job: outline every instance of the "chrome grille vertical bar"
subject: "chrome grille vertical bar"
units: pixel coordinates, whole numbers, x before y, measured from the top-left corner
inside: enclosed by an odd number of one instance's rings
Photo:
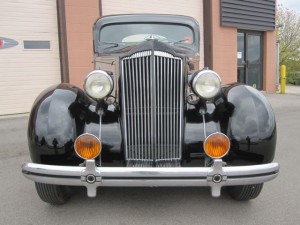
[[[174,118],[174,137],[176,137],[176,139],[174,143],[175,147],[174,145],[175,152],[174,150],[175,159],[177,155],[176,155],[178,143],[178,138],[177,134],[178,128],[177,122],[178,118],[177,113],[178,113],[177,104],[177,99],[175,93],[179,92],[178,91],[178,80],[177,82],[178,77],[178,73],[174,73]],[[174,71],[177,71],[177,60],[174,60],[174,66],[173,64]]]
[[[168,98],[167,94],[168,90],[168,86],[169,86],[167,78],[168,74],[167,67],[167,63],[168,59],[164,53],[163,55],[164,61],[163,65],[164,69],[164,75],[163,73],[164,79],[164,88],[163,86],[164,92],[164,106],[163,104],[164,110],[164,156],[163,161],[167,160],[169,158],[168,153],[167,138],[168,140],[167,135],[168,130],[167,126],[168,114],[167,116],[168,104],[167,106]]]
[[[146,93],[145,78],[146,80],[145,73],[145,59],[143,56],[141,59],[142,75],[141,73],[142,87],[142,93],[144,105],[143,104],[142,121],[143,119],[142,126],[142,137],[143,149],[144,155],[143,153],[144,159],[147,159],[146,149],[147,145],[146,137],[145,136],[146,123],[146,119],[147,111],[146,113],[147,108],[145,104],[146,104]],[[142,76],[144,76],[144,80],[143,78]]]
[[[172,142],[174,142],[174,137],[173,133],[174,127],[174,118],[175,118],[173,110],[174,110],[174,107],[173,100],[175,97],[174,89],[174,85],[173,81],[174,81],[173,67],[174,63],[174,59],[172,59],[170,65],[170,97],[171,95],[170,102],[170,106],[171,104],[170,111],[171,122],[170,127],[170,149],[172,157],[175,158],[175,149],[174,149],[176,145]]]
[[[159,159],[163,158],[163,124],[163,97],[162,99],[163,93],[163,75],[162,77],[163,71],[163,61],[162,57],[155,56],[158,58],[159,58],[160,66],[160,71],[159,69],[160,76],[160,80],[159,82],[160,86],[159,95],[161,96],[160,98],[159,113],[159,129],[160,133],[159,154]]]
[[[178,123],[177,128],[178,126],[177,133],[177,137],[180,137],[180,128],[179,130],[180,124],[180,116],[179,116],[179,120],[176,122]],[[181,90],[181,81],[180,77],[177,76],[178,80],[179,88],[178,92],[179,91]],[[180,107],[180,101],[177,101],[177,109],[179,115],[181,113],[179,111]],[[178,60],[177,63],[177,71],[180,71],[180,64]],[[178,150],[176,152],[176,157],[178,156],[178,152],[180,147],[179,146],[180,142],[176,143],[179,145],[177,145]],[[180,99],[180,96],[178,96],[178,99]]]
[[[124,110],[128,112],[128,121],[130,121],[130,123],[133,123],[132,114],[133,116],[133,104],[132,99],[131,101],[127,101],[128,103],[128,109],[126,110]],[[133,151],[133,140],[132,129],[129,129],[130,138],[128,138],[129,144],[128,149],[130,149],[129,156],[131,159],[135,157],[132,155]],[[132,72],[130,62],[130,60],[127,60],[128,68],[128,72],[127,76],[131,76],[130,75]],[[129,91],[130,95],[128,95],[129,98],[131,94],[132,95],[130,92],[132,85],[130,77],[127,80],[130,87]]]
[[[169,101],[171,97],[170,93],[169,92],[170,86],[170,82],[169,78],[170,74],[169,69],[169,62],[170,58],[167,58],[166,61],[166,80],[166,95],[167,99],[166,106],[166,151],[167,151],[166,155],[166,159],[172,158],[172,155],[170,154],[169,137],[170,131],[169,133],[170,125],[170,114],[169,112],[170,108]]]
[[[162,134],[161,129],[161,107],[162,103],[160,95],[161,97],[162,82],[161,84],[162,79],[161,72],[161,64],[162,66],[161,60],[158,56],[154,55],[154,56],[156,60],[157,68],[156,72],[157,74],[157,88],[156,90],[158,94],[157,97],[157,107],[156,105],[157,111],[157,131],[158,135],[157,140],[157,146],[156,153],[155,164],[157,167],[156,163],[157,159],[158,159],[161,157],[162,149],[161,138]]]
[[[180,133],[179,138],[179,149],[177,157],[178,159],[182,154],[182,147],[183,131],[182,132],[183,126],[183,112],[184,108],[183,104],[184,98],[184,76],[182,76],[181,74],[183,74],[183,64],[182,60],[179,60],[180,68],[178,71],[181,76],[179,76],[180,80],[180,88],[179,95],[180,101],[179,99],[180,104],[179,111],[180,126],[179,133]]]
[[[135,58],[135,74],[134,79],[135,84],[134,86],[135,90],[135,94],[136,94],[134,99],[135,101],[135,118],[136,124],[135,131],[136,129],[136,134],[135,138],[136,142],[135,147],[136,145],[136,158],[139,159],[140,159],[140,150],[139,146],[140,142],[140,136],[139,123],[140,125],[139,118],[139,95],[140,97],[138,90],[138,58]]]
[[[132,90],[133,87],[132,80],[133,69],[131,60],[128,60],[128,64],[129,70],[128,78],[130,87],[130,92],[131,96],[133,95]],[[130,109],[129,107],[130,113],[130,117],[131,129],[134,125],[134,120],[133,116],[134,114],[133,103],[133,99],[128,96],[128,99],[130,103]],[[131,139],[130,145],[130,149],[131,159],[134,159],[134,139],[133,131],[134,130],[130,129],[130,134],[131,136],[130,141]]]
[[[161,126],[162,132],[162,149],[163,153],[161,155],[163,156],[160,158],[161,162],[160,164],[162,164],[162,160],[165,160],[167,156],[166,155],[166,117],[166,59],[163,54],[162,56],[160,56],[162,59],[162,73],[161,71],[162,77],[162,94],[161,92],[162,104],[161,106],[162,110],[162,128]]]
[[[132,146],[132,151],[133,159],[137,158],[136,151],[136,127],[135,110],[136,103],[135,101],[136,97],[135,96],[134,84],[135,68],[134,63],[134,59],[133,59],[129,61],[131,61],[131,74],[129,76],[130,81],[132,85],[131,88],[132,88],[131,91],[133,96],[132,101],[132,113],[131,117],[133,125],[132,128],[133,128],[132,133],[132,141],[133,139]]]
[[[130,137],[133,135],[130,135],[130,129],[128,125],[127,124],[129,120],[130,122],[130,110],[129,112],[130,107],[130,103],[128,102],[123,101],[123,104],[125,108],[126,113],[125,120],[125,124],[127,129],[127,133],[126,137],[127,137],[128,134],[128,138],[126,138],[126,143],[127,141],[128,143],[126,147],[125,145],[125,151],[127,148],[127,152],[128,158],[132,158],[131,153],[133,151],[129,151],[131,145],[131,141]],[[127,60],[122,63],[122,67],[126,67],[126,71],[125,69],[124,74],[126,74],[127,77],[128,75],[128,70],[130,70],[130,67],[127,66],[128,62]],[[124,82],[121,82],[124,84],[124,88],[126,85],[130,86],[130,81],[129,83],[127,78],[126,81],[123,76]],[[129,88],[127,88],[123,91],[126,91],[126,96],[128,99],[129,95]],[[128,107],[127,105],[128,103]]]
[[[142,118],[144,114],[144,107],[142,106],[143,102],[142,101],[143,96],[142,75],[143,77],[142,70],[142,58],[141,55],[138,59],[139,63],[139,89],[138,94],[139,92],[140,107],[139,111],[139,115],[140,139],[140,145],[139,147],[141,151],[141,155],[140,157],[143,161],[144,159],[144,145],[145,145],[143,136],[144,120],[143,122]]]
[[[150,72],[149,63],[149,58],[147,55],[146,62],[146,76],[145,80],[147,81],[147,129],[148,127],[147,133],[148,149],[149,159],[153,159],[152,151],[151,138],[151,129],[150,112],[150,101],[151,103],[150,94],[150,88],[151,88],[149,79],[150,75],[149,70]]]
[[[179,139],[178,123],[179,125],[178,116],[178,108],[179,104],[178,102],[178,98],[176,98],[175,103],[176,104],[175,107],[176,112],[175,117],[176,115],[175,126],[175,130],[176,132],[175,137],[178,137]],[[178,79],[179,79],[176,73],[175,79],[175,83],[177,92],[179,92],[178,85]],[[174,67],[177,72],[178,70],[178,64],[177,60],[175,60]],[[176,144],[175,159],[177,156],[178,140],[176,140]]]
[[[121,70],[123,75],[122,80],[122,95],[124,96],[122,99],[122,103],[124,112],[122,114],[123,125],[124,135],[124,141],[125,153],[125,157],[126,159],[130,158],[130,154],[128,150],[128,144],[127,127],[127,118],[125,118],[129,115],[126,111],[126,107],[125,102],[127,98],[128,100],[128,88],[125,89],[125,82],[127,85],[127,81],[125,81],[125,78],[127,77],[127,72],[125,72],[124,64],[127,61],[123,60],[121,66]],[[126,89],[126,93],[125,91]]]
[[[151,129],[152,131],[150,135],[152,136],[151,143],[152,141],[152,145],[154,152],[154,159],[158,158],[157,157],[156,153],[157,145],[156,136],[154,131],[156,126],[155,121],[156,102],[156,97],[155,90],[156,92],[155,77],[155,69],[154,58],[153,53],[151,53],[150,64],[150,81],[152,94],[151,103]]]

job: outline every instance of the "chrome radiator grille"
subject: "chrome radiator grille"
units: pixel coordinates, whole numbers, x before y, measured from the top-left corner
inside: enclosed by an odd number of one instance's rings
[[[124,132],[125,154],[127,166],[138,166],[147,167],[154,166],[158,167],[173,166],[179,166],[181,158],[182,145],[183,89],[183,76],[182,59],[161,51],[143,51],[122,59],[122,116]]]

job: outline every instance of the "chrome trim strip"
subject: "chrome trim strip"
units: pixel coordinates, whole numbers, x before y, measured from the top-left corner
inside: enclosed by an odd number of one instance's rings
[[[22,171],[25,177],[36,182],[60,185],[81,186],[86,186],[88,197],[95,197],[97,187],[104,186],[141,186],[145,187],[150,186],[211,186],[212,196],[219,197],[223,186],[245,185],[263,183],[272,180],[278,176],[279,170],[279,164],[275,162],[267,164],[248,166],[224,167],[222,159],[215,159],[213,166],[209,167],[157,167],[96,167],[94,160],[86,160],[86,167],[68,166],[57,166],[29,163],[22,164]],[[87,176],[95,176],[95,182],[91,183],[87,181]],[[218,176],[221,180],[215,181],[213,176]]]
[[[180,76],[180,98],[181,98],[179,102],[180,106],[179,107],[180,118],[179,137],[179,145],[178,158],[181,157],[182,153],[182,149],[183,131],[183,112],[184,106],[183,108],[184,96],[184,76]],[[180,73],[183,74],[184,74],[183,62],[184,61],[180,60],[180,68],[177,70],[182,72]]]
[[[127,122],[126,117],[128,114],[129,113],[124,113],[125,109],[126,111],[125,104],[125,97],[123,97],[122,100],[122,111],[123,111],[121,119],[123,120],[121,124],[123,125],[124,139],[123,138],[124,142],[125,152],[125,157],[127,158],[130,156],[128,156],[127,133],[127,125],[126,127]],[[122,89],[122,96],[125,96],[125,85],[124,76],[121,77],[122,83],[121,81]],[[121,66],[122,74],[124,74],[124,61],[122,61]],[[128,94],[128,90],[127,88],[126,94]]]

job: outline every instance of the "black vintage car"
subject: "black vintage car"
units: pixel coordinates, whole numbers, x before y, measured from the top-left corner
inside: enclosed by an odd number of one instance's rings
[[[30,116],[28,130],[29,147],[32,163],[23,163],[22,170],[24,176],[34,181],[38,195],[43,201],[53,204],[62,204],[70,197],[69,186],[86,186],[88,197],[94,197],[99,186],[210,186],[213,197],[219,197],[223,186],[233,198],[239,200],[249,200],[257,197],[261,191],[264,182],[274,179],[278,174],[280,164],[273,162],[276,144],[276,123],[270,104],[262,93],[251,87],[237,83],[222,86],[220,76],[215,72],[207,68],[199,69],[199,27],[195,19],[184,16],[143,14],[145,15],[119,15],[103,17],[95,22],[93,30],[94,42],[95,70],[86,76],[83,90],[70,84],[63,83],[46,89],[35,101]]]

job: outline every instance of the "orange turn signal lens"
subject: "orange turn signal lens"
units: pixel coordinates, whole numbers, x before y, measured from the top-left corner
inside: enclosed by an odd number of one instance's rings
[[[205,152],[209,157],[214,158],[221,158],[225,156],[228,152],[230,148],[230,142],[227,136],[221,133],[214,133],[210,135],[209,135],[204,142],[204,148]]]
[[[100,140],[95,136],[91,134],[86,133],[81,135],[75,140],[74,147],[76,152],[78,156],[84,159],[93,159],[97,157],[100,154],[102,147]]]

